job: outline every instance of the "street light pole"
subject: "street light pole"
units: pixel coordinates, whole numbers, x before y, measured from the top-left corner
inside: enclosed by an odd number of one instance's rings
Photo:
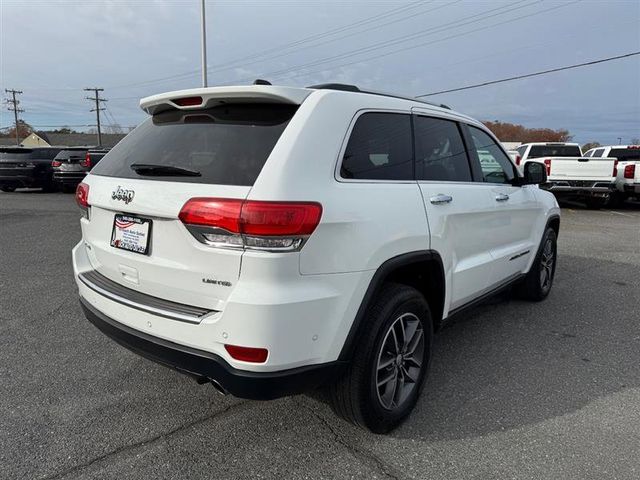
[[[202,59],[201,57],[202,69],[202,86],[207,88],[207,69],[206,46],[206,33],[205,10],[205,0],[201,0],[201,51]]]

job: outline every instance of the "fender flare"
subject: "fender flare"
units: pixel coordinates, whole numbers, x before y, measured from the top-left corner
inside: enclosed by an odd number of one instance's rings
[[[342,347],[338,360],[343,361],[350,360],[358,338],[362,329],[366,324],[365,319],[366,311],[374,296],[382,286],[389,275],[398,269],[413,264],[427,261],[436,263],[439,270],[437,273],[442,280],[441,292],[438,292],[444,304],[445,289],[446,289],[443,263],[439,253],[434,250],[423,250],[405,253],[387,260],[379,266],[373,276],[363,297],[351,327]],[[442,315],[442,311],[434,316]]]

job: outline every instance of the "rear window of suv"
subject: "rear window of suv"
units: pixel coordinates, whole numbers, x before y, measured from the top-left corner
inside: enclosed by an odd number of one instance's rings
[[[115,146],[93,170],[92,174],[115,177],[212,184],[248,186],[253,185],[272,150],[297,109],[296,105],[272,104],[229,104],[203,110],[193,111],[172,110],[157,114],[140,125]],[[200,172],[200,176],[162,175],[151,176],[137,173],[131,168],[133,164],[145,164],[186,169]]]
[[[533,145],[530,150],[528,158],[553,157],[581,157],[582,155],[579,146],[561,145]]]

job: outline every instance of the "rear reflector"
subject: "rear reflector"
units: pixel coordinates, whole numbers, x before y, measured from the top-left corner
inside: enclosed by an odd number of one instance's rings
[[[199,106],[203,103],[203,98],[199,96],[196,96],[192,97],[186,97],[174,99],[172,99],[172,102],[180,106]]]
[[[522,157],[520,155],[516,155],[515,162],[518,167],[521,163],[521,161]]]
[[[193,198],[186,202],[179,214],[179,218],[201,242],[220,246],[276,251],[288,251],[300,249],[306,238],[313,233],[319,222],[322,214],[322,206],[317,202],[278,202],[212,198]]]
[[[544,164],[546,168],[548,177],[551,173],[551,159],[544,159]]]
[[[258,348],[230,345],[224,344],[225,348],[229,355],[236,360],[247,362],[256,363],[264,363],[268,356],[268,350],[263,348]]]
[[[57,160],[53,160],[51,164],[52,167],[60,167],[62,164],[63,163]]]
[[[88,209],[89,205],[88,201],[89,189],[89,184],[81,183],[77,185],[75,197],[78,206],[84,210]]]
[[[624,171],[624,178],[629,179],[633,179],[635,175],[635,169],[636,165],[634,164],[630,164],[625,166]]]

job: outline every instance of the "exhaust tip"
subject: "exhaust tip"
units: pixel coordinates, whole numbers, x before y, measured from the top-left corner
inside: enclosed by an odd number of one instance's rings
[[[219,382],[213,379],[210,379],[211,384],[212,384],[216,391],[222,395],[227,395],[227,391],[222,386]]]

